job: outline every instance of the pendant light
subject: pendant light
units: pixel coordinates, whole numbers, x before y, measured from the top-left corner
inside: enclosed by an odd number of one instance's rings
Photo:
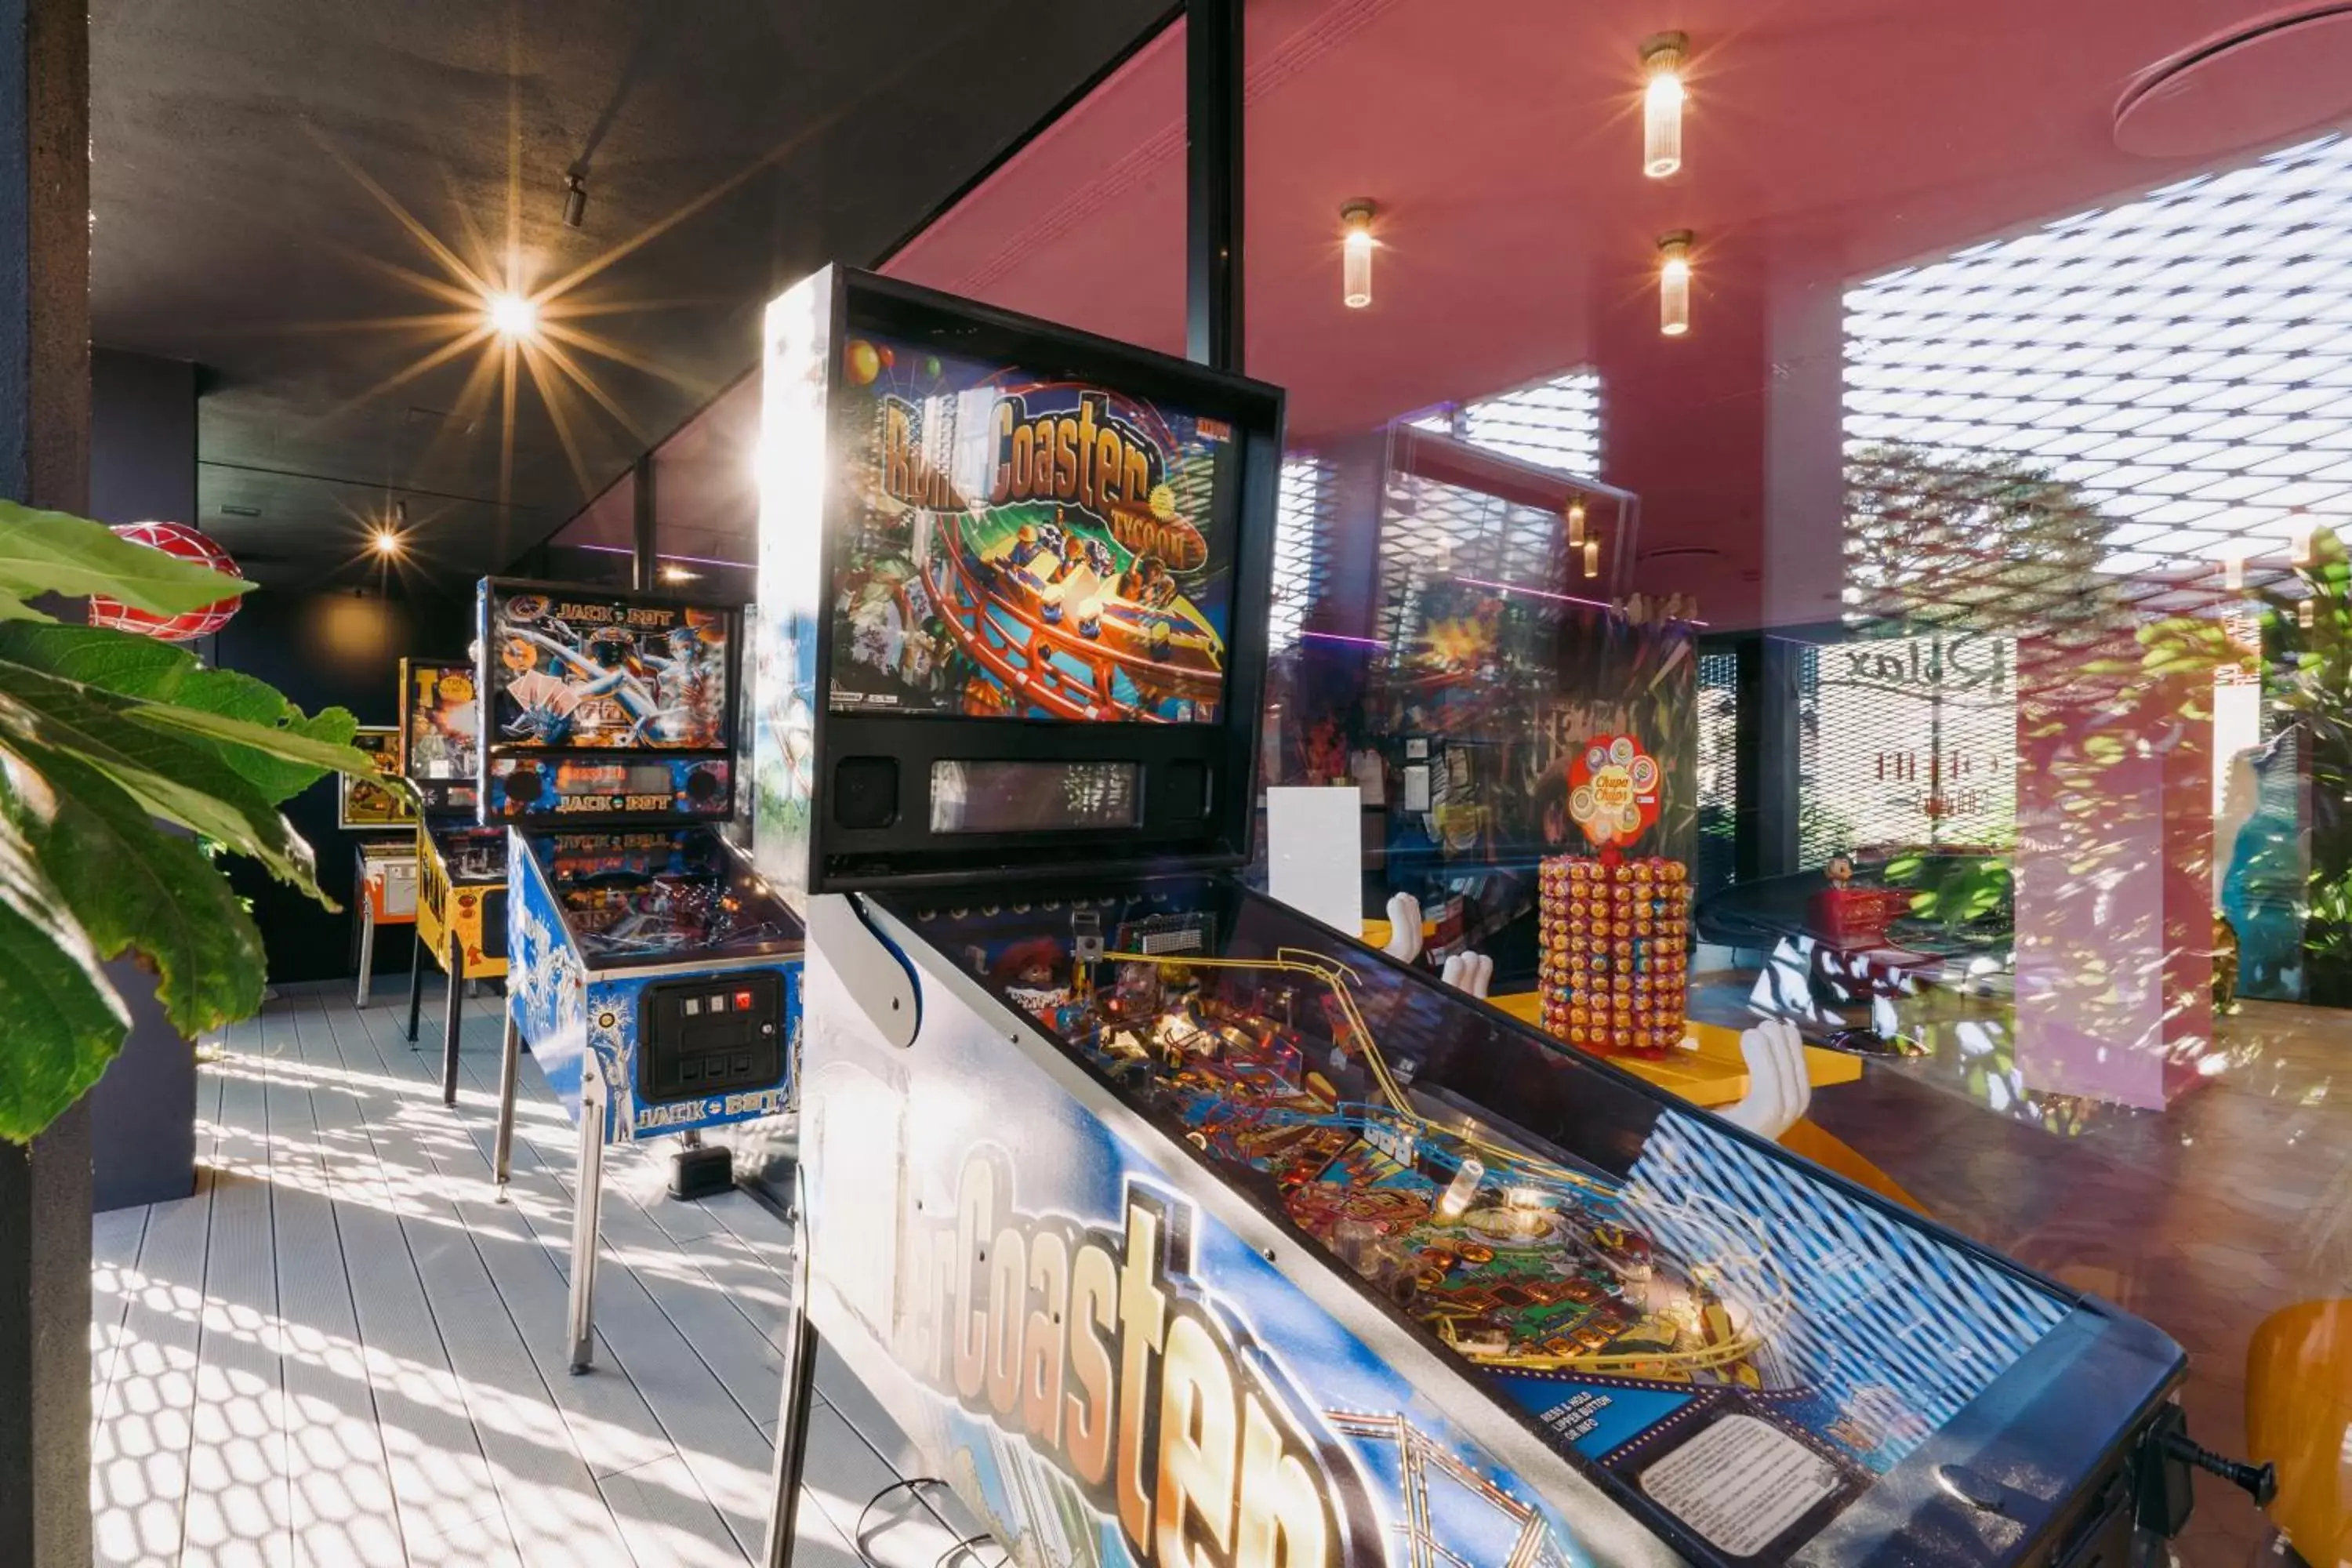
[[[1364,309],[1371,303],[1371,259],[1375,243],[1370,227],[1377,208],[1372,201],[1360,199],[1349,202],[1339,210],[1345,236],[1343,248],[1343,303],[1349,309]]]
[[[1671,338],[1687,334],[1690,323],[1691,246],[1695,236],[1689,230],[1677,230],[1661,237],[1658,246],[1660,258],[1659,272],[1660,333]]]
[[[1643,171],[1647,177],[1664,179],[1676,173],[1683,163],[1682,125],[1685,91],[1681,71],[1689,46],[1685,33],[1669,32],[1654,36],[1641,46],[1640,60],[1646,81],[1643,97]]]

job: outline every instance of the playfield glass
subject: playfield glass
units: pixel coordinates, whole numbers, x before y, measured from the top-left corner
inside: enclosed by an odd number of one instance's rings
[[[600,970],[692,960],[698,963],[799,952],[803,927],[715,832],[704,826],[660,830],[555,833],[528,839],[562,907],[567,926],[589,968]]]
[[[2074,1304],[2021,1270],[1864,1198],[1360,947],[1338,942],[1287,909],[1228,883],[1170,881],[1103,897],[974,910],[899,893],[882,896],[889,910],[1044,1029],[1103,1086],[1192,1151],[1208,1173],[1321,1249],[1337,1268],[1570,1460],[1613,1479],[1729,1556],[1788,1562],[2056,1330]]]
[[[734,612],[723,606],[645,601],[641,596],[606,598],[589,589],[492,585],[486,628],[493,747],[507,751],[592,752],[619,751],[724,752],[734,739],[729,721],[730,633]]]
[[[925,345],[870,333],[846,342],[837,449],[845,460],[829,612],[833,618],[832,712],[1206,723],[1219,719],[1225,694],[1239,502],[1236,440],[1223,421],[1091,384],[1039,376],[1017,365],[965,360]]]

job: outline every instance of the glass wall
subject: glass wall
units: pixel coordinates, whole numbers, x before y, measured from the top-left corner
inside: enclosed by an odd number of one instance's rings
[[[1539,988],[1521,878],[1565,849],[1606,853],[1548,811],[1592,738],[1632,731],[1668,775],[1660,818],[1621,851],[1685,859],[1694,893],[1693,1037],[1783,1017],[1815,1045],[1802,1144],[1954,1226],[2155,1320],[2196,1358],[2187,1402],[2204,1442],[2243,1453],[2266,1443],[2283,1325],[2305,1304],[2352,1292],[2352,581],[2341,536],[2352,513],[2352,73],[2284,64],[2327,58],[2323,42],[2232,44],[2231,6],[1949,7],[1811,4],[1643,18],[1687,28],[1680,166],[1654,178],[1643,162],[1644,28],[1611,8],[1512,6],[1465,18],[1440,0],[1349,7],[1265,0],[1248,7],[1246,369],[1289,392],[1265,774],[1357,787],[1366,808],[1365,915],[1408,888],[1431,910],[1433,951],[1485,950],[1507,987]],[[1067,114],[893,264],[913,279],[1176,352],[1183,347],[1181,26]],[[2243,1563],[2272,1524],[2217,1488],[2177,1550],[2187,1563]],[[1369,303],[1344,301],[1345,207],[1371,203]],[[2326,1489],[2308,1468],[2290,1477],[2278,1523]],[[2210,95],[2176,76],[2235,72]]]
[[[656,564],[654,586],[664,591],[708,596],[726,603],[749,604],[754,595],[757,490],[754,463],[758,412],[758,382],[755,374],[736,383],[650,453],[643,465],[625,472],[542,546],[543,563],[523,569],[562,580],[626,587],[633,582],[640,483],[644,485],[653,510]]]
[[[633,582],[636,499],[634,471],[626,471],[545,542],[520,570],[527,574],[551,579],[626,588]]]

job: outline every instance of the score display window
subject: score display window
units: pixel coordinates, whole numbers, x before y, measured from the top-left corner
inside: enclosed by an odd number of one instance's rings
[[[931,764],[929,824],[933,833],[1052,832],[1137,827],[1142,820],[1140,768],[1132,763],[1007,760],[979,761],[940,760]]]

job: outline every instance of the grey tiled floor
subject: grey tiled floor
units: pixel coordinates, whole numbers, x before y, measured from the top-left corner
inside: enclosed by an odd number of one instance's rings
[[[664,1193],[666,1146],[616,1150],[607,1167],[595,1372],[568,1374],[564,1327],[573,1137],[562,1111],[526,1061],[511,1204],[494,1204],[488,1169],[500,1003],[481,997],[465,1008],[460,1105],[440,1104],[437,1005],[412,1050],[394,1000],[359,1010],[341,985],[297,988],[213,1044],[200,1081],[198,1192],[189,1198],[98,1217],[92,1296],[93,1501],[100,1563],[392,1565],[739,1565],[761,1552],[793,1237],[786,1224],[741,1193],[681,1205]],[[814,1415],[796,1563],[852,1568],[850,1536],[868,1499],[896,1479],[904,1439],[838,1366],[824,1364]],[[971,1530],[946,1502],[955,1529],[898,1491],[874,1510],[865,1544],[877,1568],[924,1568]]]

